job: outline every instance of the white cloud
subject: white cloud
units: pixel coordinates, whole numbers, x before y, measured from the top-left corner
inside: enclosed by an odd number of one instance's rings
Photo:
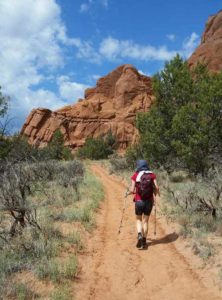
[[[176,37],[174,34],[167,34],[166,37],[171,41],[175,41]]]
[[[36,86],[43,83],[48,80],[47,72],[49,71],[53,74],[54,71],[64,64],[64,59],[63,46],[78,44],[78,39],[69,39],[66,33],[66,29],[61,19],[61,13],[60,8],[55,0],[9,0],[5,1],[0,1],[0,43],[1,47],[0,56],[1,75],[0,80],[0,84],[3,88],[3,92],[11,97],[11,111],[12,115],[20,113],[24,118],[33,107],[43,106],[53,109],[66,103],[53,93],[43,88],[37,88]]]
[[[110,36],[102,40],[97,49],[89,42],[79,41],[79,44],[75,46],[79,49],[77,54],[78,58],[86,59],[93,63],[100,63],[104,60],[120,62],[126,59],[129,59],[141,61],[167,61],[171,59],[178,53],[184,57],[185,59],[189,57],[198,45],[199,41],[199,36],[195,32],[190,35],[192,36],[186,38],[182,44],[181,48],[173,50],[169,50],[166,45],[156,47],[148,44],[147,45],[135,43],[134,41],[130,40],[121,40],[114,38]]]
[[[150,77],[151,75],[151,74],[147,72],[143,72],[142,70],[138,70],[138,72],[142,75]]]
[[[76,101],[80,98],[84,98],[84,93],[85,89],[89,87],[87,85],[75,82],[70,81],[70,78],[67,76],[61,76],[57,79],[57,83],[59,87],[59,91],[61,98],[72,102]]]
[[[99,4],[106,8],[108,8],[108,0],[88,0],[88,1],[81,4],[79,10],[80,13],[85,13],[89,12],[92,7],[97,4]]]
[[[77,54],[77,58],[87,59],[87,61],[93,63],[97,63],[97,64],[101,63],[101,56],[95,49],[91,43],[92,42],[86,41],[82,41],[79,39],[75,39],[75,44],[72,44],[78,49]]]
[[[200,41],[200,37],[194,32],[189,36],[191,37],[186,38],[183,44],[183,48],[181,52],[181,53],[185,58],[189,58],[190,56],[198,45]]]
[[[108,37],[102,41],[100,45],[99,52],[103,57],[109,60],[117,60],[121,58],[127,58],[146,61],[153,60],[159,60],[161,61],[168,60],[175,56],[176,51],[172,51],[168,50],[166,46],[155,47],[150,45],[141,45],[129,40],[120,40],[110,37]]]

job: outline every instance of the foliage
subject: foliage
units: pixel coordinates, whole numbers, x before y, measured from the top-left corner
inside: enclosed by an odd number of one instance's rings
[[[177,56],[165,65],[164,69],[153,78],[153,88],[156,99],[156,103],[151,107],[150,112],[140,113],[137,118],[137,124],[140,134],[140,145],[145,157],[153,164],[158,166],[163,165],[167,168],[173,170],[176,165],[186,167],[192,172],[197,173],[203,173],[209,168],[212,157],[222,149],[222,132],[221,128],[222,108],[222,73],[218,74],[210,74],[205,65],[197,65],[194,69],[190,70],[189,65]]]
[[[161,185],[162,179],[165,183],[165,187],[167,202],[167,207],[164,208],[165,214],[172,219],[177,220],[182,227],[180,232],[184,236],[191,235],[195,231],[207,233],[212,232],[219,234],[221,233],[222,224],[221,220],[222,212],[222,170],[212,169],[208,171],[206,176],[200,176],[193,178],[188,178],[186,173],[182,172],[181,174],[177,172],[171,176],[166,177],[164,172],[162,176],[158,176]]]
[[[112,154],[114,150],[113,150],[115,143],[115,139],[111,133],[110,131],[107,136],[103,137],[93,138],[87,138],[85,143],[83,147],[78,150],[77,155],[78,157],[83,158],[87,158],[96,160],[108,158],[108,156]]]
[[[110,164],[110,172],[113,173],[121,172],[127,170],[131,170],[134,165],[129,164],[126,158],[127,157],[121,157],[117,155],[112,155],[109,160]]]
[[[48,154],[51,159],[62,160],[69,160],[73,158],[70,149],[64,146],[64,140],[63,135],[59,129],[57,129],[54,133],[52,139],[49,143],[47,147],[45,147],[43,151],[44,151]]]
[[[127,148],[125,155],[125,158],[128,165],[131,170],[135,169],[135,163],[138,159],[142,159],[144,157],[143,150],[141,146],[141,144],[136,144]]]
[[[14,134],[16,135],[10,137],[0,136],[0,159],[4,159],[7,158],[7,160],[19,162],[20,161],[36,161],[59,160],[69,160],[73,159],[70,149],[64,146],[63,136],[59,130],[55,131],[55,132],[51,141],[46,147],[42,148],[37,148],[29,144],[27,138],[18,134]]]

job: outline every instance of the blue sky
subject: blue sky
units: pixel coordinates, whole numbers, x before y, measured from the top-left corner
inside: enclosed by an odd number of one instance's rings
[[[189,56],[199,43],[201,35],[208,17],[222,9],[222,1],[190,0],[185,1],[167,0],[69,0],[0,0],[0,66],[1,70],[0,83],[4,93],[11,97],[10,106],[10,117],[15,117],[13,124],[13,130],[19,130],[31,109],[38,107],[44,107],[55,109],[73,103],[83,96],[86,87],[95,85],[97,79],[124,63],[130,63],[136,66],[141,73],[152,75],[163,67],[165,61],[171,59],[178,51],[185,59]]]

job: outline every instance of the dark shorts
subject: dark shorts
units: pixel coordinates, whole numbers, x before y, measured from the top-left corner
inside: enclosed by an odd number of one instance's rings
[[[141,215],[143,214],[149,216],[151,213],[153,206],[153,200],[145,200],[147,201],[139,200],[141,201],[136,201],[135,204],[135,214],[137,215]]]

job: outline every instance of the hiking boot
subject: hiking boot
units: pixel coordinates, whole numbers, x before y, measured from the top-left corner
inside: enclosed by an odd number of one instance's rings
[[[142,246],[144,250],[147,246],[146,242],[146,238],[144,236],[142,240]]]
[[[141,233],[138,233],[138,240],[136,246],[137,248],[141,248],[143,244],[143,238]]]

